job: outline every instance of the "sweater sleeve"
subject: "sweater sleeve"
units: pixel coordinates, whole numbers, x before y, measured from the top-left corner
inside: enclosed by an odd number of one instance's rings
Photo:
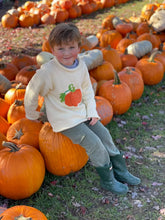
[[[35,74],[27,85],[25,94],[24,103],[26,115],[27,118],[31,120],[35,120],[39,118],[40,114],[36,109],[37,109],[38,105],[38,96],[40,95],[44,97],[49,91],[51,88],[52,87],[50,78],[49,77],[46,72],[45,73],[42,69],[38,69]]]
[[[96,117],[100,119],[100,118],[97,112],[96,107],[95,96],[92,86],[89,75],[89,73],[86,66],[85,67],[85,72],[83,81],[82,85],[83,93],[82,91],[83,96],[82,96],[84,104],[85,102],[87,113],[87,118],[90,117]]]

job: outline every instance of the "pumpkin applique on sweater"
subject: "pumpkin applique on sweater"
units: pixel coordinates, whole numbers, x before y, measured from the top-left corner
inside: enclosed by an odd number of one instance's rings
[[[63,93],[60,94],[60,98],[61,102],[65,102],[66,105],[71,106],[79,106],[77,105],[81,102],[82,98],[81,90],[79,89],[75,89],[74,85],[72,84],[71,83],[68,87],[68,90],[67,90]]]

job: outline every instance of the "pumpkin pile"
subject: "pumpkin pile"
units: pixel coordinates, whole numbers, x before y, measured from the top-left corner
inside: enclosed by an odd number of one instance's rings
[[[58,23],[63,22],[69,19],[74,19],[81,16],[82,15],[88,15],[95,11],[105,8],[109,8],[116,5],[128,2],[130,0],[74,0],[43,0],[38,2],[28,1],[26,2],[21,6],[16,9],[12,9],[8,10],[4,16],[1,19],[2,26],[5,28],[15,28],[19,26],[24,28],[28,27],[37,26],[41,24],[54,24]]]
[[[88,162],[88,157],[84,149],[79,145],[73,144],[70,139],[59,133],[55,133],[46,118],[40,122],[31,121],[25,118],[24,98],[26,87],[32,77],[41,65],[53,58],[48,41],[45,39],[42,46],[42,52],[33,57],[23,54],[12,57],[11,62],[0,64],[0,162],[0,195],[15,200],[26,198],[38,191],[44,181],[45,169],[55,175],[64,176],[81,169]],[[124,19],[111,14],[102,21],[102,27],[95,36],[82,37],[81,53],[78,55],[86,62],[89,72],[92,85],[94,90],[97,110],[103,125],[107,125],[112,119],[114,115],[119,115],[123,114],[129,110],[133,101],[140,99],[143,93],[145,85],[155,85],[159,83],[163,80],[165,68],[165,31],[158,32],[149,23],[149,17],[143,17],[143,20],[133,20],[133,18]],[[44,111],[44,97],[38,97],[38,111]],[[72,153],[65,155],[66,147],[68,152]]]

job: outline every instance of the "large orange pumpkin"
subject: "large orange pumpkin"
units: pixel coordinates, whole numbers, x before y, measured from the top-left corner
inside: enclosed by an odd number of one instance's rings
[[[22,205],[18,205],[11,207],[5,210],[0,216],[0,217],[4,217],[1,219],[6,220],[15,220],[15,219],[19,220],[24,219],[24,220],[28,219],[37,220],[47,220],[46,216],[39,210],[33,207]]]
[[[8,63],[4,64],[6,63],[1,63],[0,66],[0,74],[4,75],[9,81],[10,79],[10,81],[15,79],[15,77],[19,70],[18,69],[15,65],[11,63]]]
[[[141,59],[137,62],[135,67],[137,67],[141,71],[143,79],[145,85],[155,85],[162,81],[162,80],[164,76],[164,68],[163,64],[159,61],[155,59],[155,57],[158,52],[159,51],[156,51],[151,54],[150,58],[145,58]]]
[[[77,144],[73,144],[71,140],[70,139],[59,132],[58,133],[54,132],[49,122],[45,122],[39,134],[39,142],[40,150],[44,158],[46,167],[49,172],[55,175],[62,176],[64,176],[77,171],[81,169],[87,163],[88,159],[88,157],[84,148]]]
[[[0,98],[0,116],[4,117],[6,119],[7,118],[7,114],[10,106],[10,104],[2,98]]]
[[[45,167],[44,160],[41,154],[38,150],[31,146],[27,145],[15,145],[14,143],[8,142],[3,142],[3,146],[7,147],[6,148],[1,150],[0,153],[0,194],[1,195],[7,198],[16,200],[21,199],[27,198],[39,190],[44,179],[45,175]]]
[[[114,114],[119,115],[125,113],[130,108],[132,101],[132,96],[131,91],[128,85],[124,82],[120,81],[119,77],[118,76],[116,71],[114,80],[111,80],[107,81],[100,86],[98,93],[98,95],[103,97],[110,101],[110,102],[112,105]]]

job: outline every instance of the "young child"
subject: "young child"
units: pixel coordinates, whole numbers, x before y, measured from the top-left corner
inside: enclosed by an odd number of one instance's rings
[[[80,49],[81,36],[77,27],[71,23],[62,23],[57,25],[56,25],[49,35],[49,42],[52,49],[52,52],[55,58],[44,64],[43,64],[30,81],[27,87],[24,101],[26,114],[26,117],[31,120],[37,120],[42,114],[36,111],[38,104],[38,96],[40,95],[44,97],[47,117],[52,127],[54,132],[60,132],[70,138],[73,143],[81,145],[86,151],[92,163],[100,177],[101,186],[105,189],[117,194],[126,194],[128,191],[128,187],[124,183],[131,185],[137,185],[140,183],[140,179],[129,173],[126,167],[124,156],[116,147],[107,128],[105,128],[99,120],[99,116],[96,110],[96,105],[93,91],[88,71],[86,65],[78,56]]]

